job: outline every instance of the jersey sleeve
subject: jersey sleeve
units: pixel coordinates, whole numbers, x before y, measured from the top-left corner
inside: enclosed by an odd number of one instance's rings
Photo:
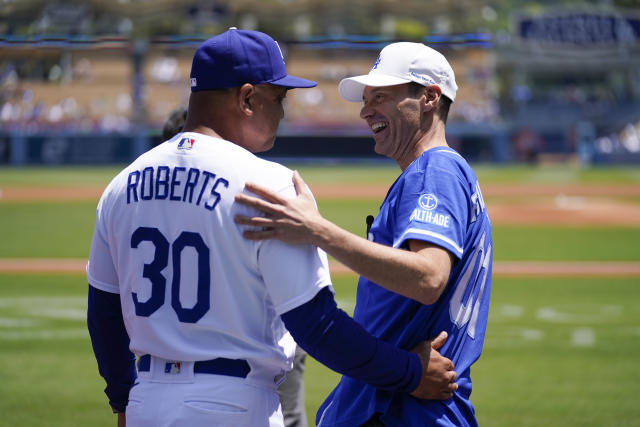
[[[406,178],[395,207],[397,211],[395,216],[398,222],[394,228],[396,232],[393,237],[393,247],[401,247],[409,240],[422,240],[443,247],[459,259],[462,257],[469,213],[467,192],[461,180],[451,170],[441,167],[431,167],[426,172],[409,174]]]
[[[315,296],[320,289],[331,285],[327,254],[321,249],[311,245],[294,245],[275,240],[268,240],[260,243],[257,256],[258,268],[262,275],[277,314],[280,315],[309,301]],[[285,197],[292,198],[297,195],[292,181],[289,177],[287,183],[278,190],[279,194]]]
[[[325,252],[315,246],[307,245],[293,245],[274,240],[264,242],[260,249],[258,256],[259,267],[264,279],[268,292],[272,299],[275,311],[279,315],[303,304],[312,299],[320,289],[331,285],[327,257]]]
[[[100,290],[112,293],[119,293],[119,283],[117,273],[113,261],[108,240],[106,215],[108,204],[108,193],[106,190],[98,204],[96,212],[96,222],[92,239],[89,258],[86,268],[87,279],[90,285]]]

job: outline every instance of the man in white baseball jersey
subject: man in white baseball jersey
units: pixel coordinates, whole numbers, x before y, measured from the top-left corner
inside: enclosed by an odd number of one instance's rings
[[[279,384],[277,390],[280,400],[284,421],[285,427],[308,427],[305,403],[304,382],[303,380],[305,368],[306,352],[298,346],[296,346],[292,369],[288,371],[283,382]],[[169,140],[176,134],[182,131],[187,114],[187,110],[186,106],[181,106],[173,110],[165,122],[162,129],[162,141]]]
[[[283,112],[282,103],[289,88],[316,86],[315,82],[287,75],[278,43],[264,33],[231,29],[204,42],[195,52],[191,72],[191,94],[184,131],[139,157],[112,180],[100,199],[87,272],[89,286],[88,325],[99,370],[108,385],[105,391],[120,423],[132,426],[283,426],[283,420],[276,388],[291,365],[296,341],[312,356],[334,370],[386,390],[409,393],[420,398],[447,399],[457,387],[452,363],[423,342],[408,353],[372,336],[335,306],[325,252],[311,245],[291,245],[276,241],[252,242],[242,238],[243,228],[232,221],[236,214],[254,215],[258,212],[234,203],[234,195],[242,190],[246,181],[256,181],[286,197],[296,196],[291,170],[252,155],[272,147]],[[430,344],[436,349],[446,338],[443,334]]]

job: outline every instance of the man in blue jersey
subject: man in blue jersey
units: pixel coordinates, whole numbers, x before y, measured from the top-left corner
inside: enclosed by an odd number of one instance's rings
[[[321,406],[316,419],[319,426],[476,426],[475,412],[470,400],[471,388],[470,367],[481,355],[488,314],[492,264],[492,243],[491,226],[475,174],[465,160],[446,143],[445,125],[450,105],[455,99],[457,88],[453,71],[444,56],[423,44],[401,42],[391,44],[384,48],[368,74],[344,79],[339,84],[340,95],[349,102],[363,102],[360,115],[372,129],[376,152],[395,160],[403,171],[390,189],[368,231],[366,240],[344,230],[320,216],[303,181],[297,173],[293,177],[299,197],[287,200],[255,184],[247,184],[246,189],[259,195],[261,199],[238,195],[235,200],[266,212],[266,217],[237,217],[236,222],[264,227],[261,231],[246,232],[245,237],[252,239],[278,239],[292,243],[313,243],[360,275],[354,318],[374,335],[401,348],[408,348],[444,330],[449,336],[440,352],[455,364],[459,387],[452,397],[442,401],[417,399],[406,393],[388,392],[345,376]]]

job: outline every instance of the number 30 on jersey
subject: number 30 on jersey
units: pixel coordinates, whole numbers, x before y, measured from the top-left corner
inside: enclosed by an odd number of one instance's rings
[[[164,304],[167,280],[162,273],[163,269],[167,267],[171,253],[173,272],[171,287],[171,304],[180,321],[186,323],[195,323],[204,316],[210,308],[210,278],[209,249],[199,233],[183,231],[171,245],[166,238],[157,228],[145,227],[139,227],[133,233],[131,239],[131,248],[136,249],[140,243],[145,241],[153,244],[155,252],[152,262],[143,266],[143,277],[148,279],[152,285],[150,298],[143,302],[139,301],[137,293],[133,292],[132,296],[135,307],[136,315],[143,317],[149,317]],[[180,301],[181,253],[187,246],[195,249],[198,259],[197,302],[192,308],[184,308]]]

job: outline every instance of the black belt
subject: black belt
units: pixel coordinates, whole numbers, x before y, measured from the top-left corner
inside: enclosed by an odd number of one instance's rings
[[[194,362],[193,373],[200,373],[231,376],[235,377],[246,378],[250,371],[250,367],[247,361],[243,359],[237,359],[218,358],[210,360]],[[142,372],[146,372],[150,371],[151,356],[147,354],[140,357],[137,363],[138,371]],[[165,372],[169,373],[175,369],[180,370],[180,362],[168,362],[165,367]]]

